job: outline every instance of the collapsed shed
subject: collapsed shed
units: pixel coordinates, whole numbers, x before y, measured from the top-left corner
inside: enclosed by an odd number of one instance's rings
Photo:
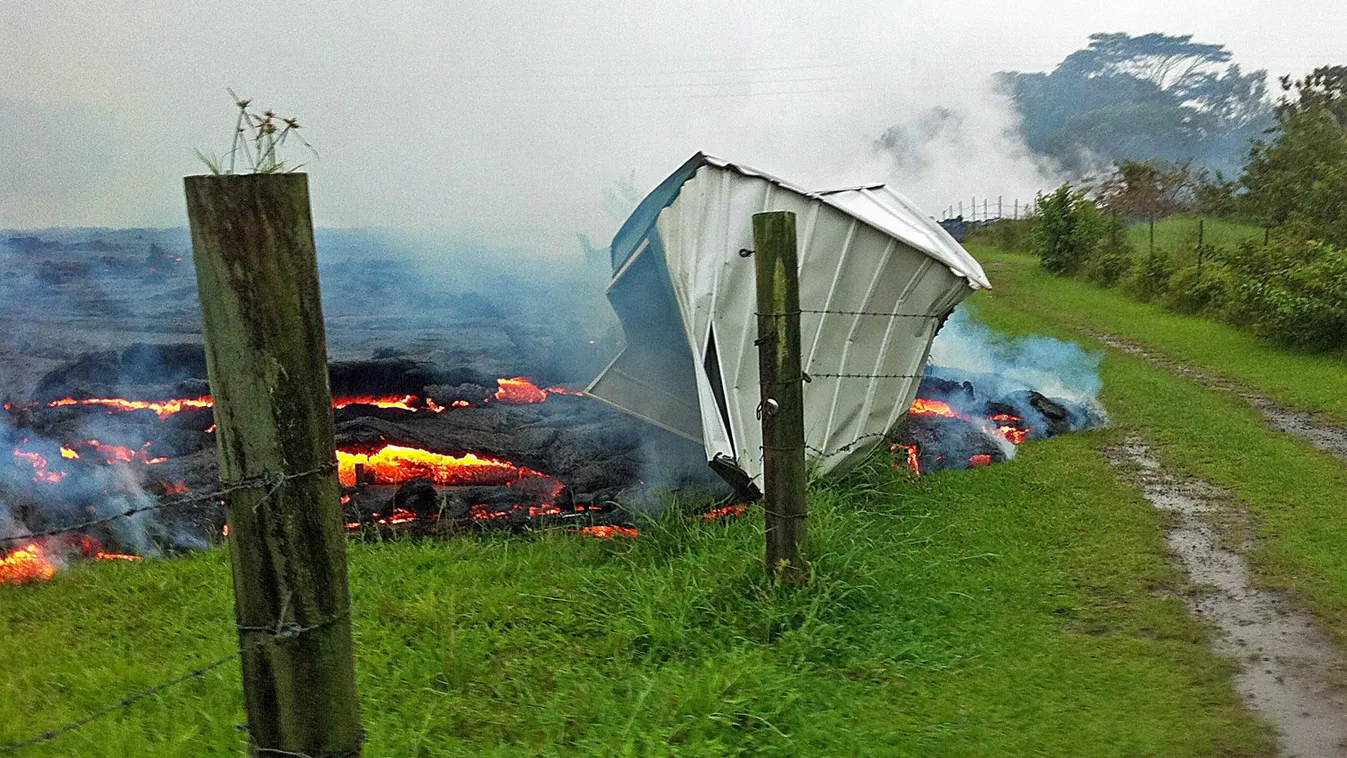
[[[634,416],[703,445],[711,468],[741,488],[760,481],[763,473],[756,338],[756,283],[751,259],[753,213],[791,210],[797,217],[807,456],[822,474],[846,469],[865,457],[903,417],[914,398],[933,338],[946,317],[971,291],[991,287],[981,267],[943,228],[883,183],[814,193],[750,168],[698,152],[645,197],[616,234],[611,247],[613,277],[606,293],[625,330],[626,347],[588,387],[588,394]]]

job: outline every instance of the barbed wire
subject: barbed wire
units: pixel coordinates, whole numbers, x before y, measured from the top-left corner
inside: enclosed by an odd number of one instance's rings
[[[931,320],[938,320],[942,317],[928,314],[872,311],[857,311],[822,309],[803,309],[793,311],[775,312],[758,312],[754,314],[760,317],[773,318],[785,317],[807,313],[812,314],[821,314],[882,317],[893,318],[913,318]]]
[[[812,452],[816,453],[819,457],[828,458],[851,452],[856,447],[862,443],[877,438],[883,439],[889,435],[886,431],[881,433],[872,433],[860,436],[849,443],[829,452],[813,446],[806,443],[805,447]]]
[[[169,680],[126,696],[116,703],[99,709],[66,724],[18,742],[0,745],[0,753],[16,751],[50,741],[115,712],[127,708],[144,699],[191,680],[203,677],[209,672],[249,653],[267,646],[288,643],[303,635],[334,624],[350,615],[350,606],[345,611],[304,628],[280,618],[275,625],[264,628],[271,636],[240,648],[230,654]],[[302,753],[279,753],[313,758]]]
[[[855,373],[813,373],[808,376],[815,378],[851,378],[874,379],[907,379],[922,378],[925,374],[877,374]]]
[[[209,493],[196,493],[191,496],[158,502],[150,505],[133,507],[117,513],[72,524],[17,536],[0,537],[0,546],[36,539],[83,531],[92,527],[147,512],[216,500],[238,491],[268,487],[268,492],[257,505],[264,503],[282,485],[289,481],[334,470],[337,465],[334,461],[319,467],[295,474],[267,473],[246,479]]]

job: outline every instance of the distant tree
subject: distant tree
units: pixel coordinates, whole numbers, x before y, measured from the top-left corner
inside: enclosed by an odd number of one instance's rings
[[[1193,202],[1194,176],[1187,161],[1172,163],[1159,159],[1147,161],[1124,160],[1118,163],[1113,175],[1098,186],[1096,194],[1100,204],[1110,212],[1133,218],[1158,218],[1192,209]]]
[[[1303,79],[1281,78],[1284,97],[1278,103],[1278,128],[1271,140],[1256,142],[1239,181],[1245,192],[1240,199],[1247,213],[1272,226],[1290,224],[1303,236],[1347,246],[1347,66],[1319,67]]]
[[[1088,47],[1070,54],[1050,73],[1001,72],[997,77],[1019,112],[1023,137],[1030,150],[1054,159],[1064,168],[1082,175],[1098,167],[1123,160],[1144,161],[1156,157],[1174,161],[1192,159],[1199,168],[1233,171],[1238,168],[1250,140],[1272,125],[1272,105],[1267,97],[1266,71],[1243,72],[1223,45],[1194,43],[1191,35],[1100,33],[1091,35]]]
[[[1093,203],[1085,197],[1084,191],[1074,189],[1068,184],[1064,184],[1052,193],[1038,196],[1033,217],[1033,230],[1031,236],[1031,251],[1040,258],[1041,266],[1049,272],[1062,275],[1074,275],[1095,250],[1104,231],[1104,220]]]
[[[1284,119],[1294,114],[1321,108],[1329,112],[1340,127],[1347,128],[1347,66],[1321,66],[1302,79],[1292,79],[1289,75],[1280,77],[1279,82],[1285,94],[1278,101],[1277,110],[1278,116]]]

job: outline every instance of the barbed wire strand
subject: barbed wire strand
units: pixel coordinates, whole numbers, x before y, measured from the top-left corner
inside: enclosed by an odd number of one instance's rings
[[[332,625],[350,614],[349,606],[346,611],[307,627],[298,627],[292,622],[281,621],[265,630],[274,633],[270,637],[242,647],[230,654],[172,679],[126,696],[116,703],[102,708],[64,725],[21,741],[0,746],[0,753],[15,751],[49,741],[75,730],[117,711],[127,708],[142,700],[190,680],[205,676],[209,672],[249,653],[267,646],[286,643],[310,632]]]
[[[304,472],[292,474],[269,473],[249,478],[210,493],[200,493],[187,497],[160,502],[150,505],[134,507],[117,513],[61,527],[34,532],[18,536],[0,537],[0,545],[82,531],[95,526],[147,512],[216,500],[238,491],[267,487],[269,491],[259,502],[258,506],[265,502],[281,485],[289,481],[317,474],[329,472],[336,468],[336,463],[330,463]]]
[[[241,648],[226,656],[170,680],[124,697],[116,703],[93,712],[67,724],[19,742],[0,745],[0,753],[11,752],[52,740],[119,710],[129,707],[139,701],[192,679],[199,678],[212,670],[248,653],[266,646],[288,642],[310,632],[329,626],[350,615],[350,605],[343,612],[306,627],[301,627],[296,622],[284,620],[289,608],[290,596],[288,592],[283,601],[277,621],[271,625],[261,626],[235,625],[238,631],[269,633],[269,637]],[[269,486],[268,491],[254,508],[259,507],[275,494],[285,482],[332,470],[336,465],[334,461],[310,470],[293,474],[269,473],[243,480],[219,491],[218,496],[245,489],[254,489],[260,486]],[[288,753],[305,758],[316,758],[302,753]],[[174,503],[181,504],[190,499],[185,499]],[[273,751],[269,748],[254,749]]]
[[[881,317],[892,318],[912,318],[932,320],[938,320],[942,317],[928,314],[873,311],[856,311],[821,309],[802,309],[793,311],[775,312],[755,312],[758,317],[773,318],[786,317],[803,314],[820,314]]]

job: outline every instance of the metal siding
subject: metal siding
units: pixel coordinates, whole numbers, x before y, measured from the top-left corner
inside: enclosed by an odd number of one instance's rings
[[[796,212],[801,272],[801,309],[923,314],[931,319],[802,313],[802,351],[806,373],[816,376],[804,387],[806,440],[822,474],[852,465],[874,448],[908,408],[919,384],[916,378],[829,378],[817,374],[920,375],[936,331],[936,321],[974,289],[989,286],[979,264],[933,222],[915,211],[907,199],[880,185],[826,193],[810,193],[759,172],[700,154],[660,185],[658,199],[642,205],[642,219],[627,222],[624,259],[637,251],[628,227],[645,223],[653,206],[661,207],[647,233],[661,258],[669,278],[664,287],[678,307],[663,334],[680,334],[687,361],[697,370],[676,372],[690,385],[675,394],[698,402],[700,430],[708,461],[720,453],[731,457],[755,481],[762,476],[761,427],[756,415],[759,398],[756,339],[756,287],[753,259],[739,256],[739,249],[753,247],[751,215],[763,211],[786,210]],[[705,372],[707,336],[714,327],[732,434],[725,428]],[[613,289],[636,284],[614,280]],[[628,403],[640,415],[639,399]]]

